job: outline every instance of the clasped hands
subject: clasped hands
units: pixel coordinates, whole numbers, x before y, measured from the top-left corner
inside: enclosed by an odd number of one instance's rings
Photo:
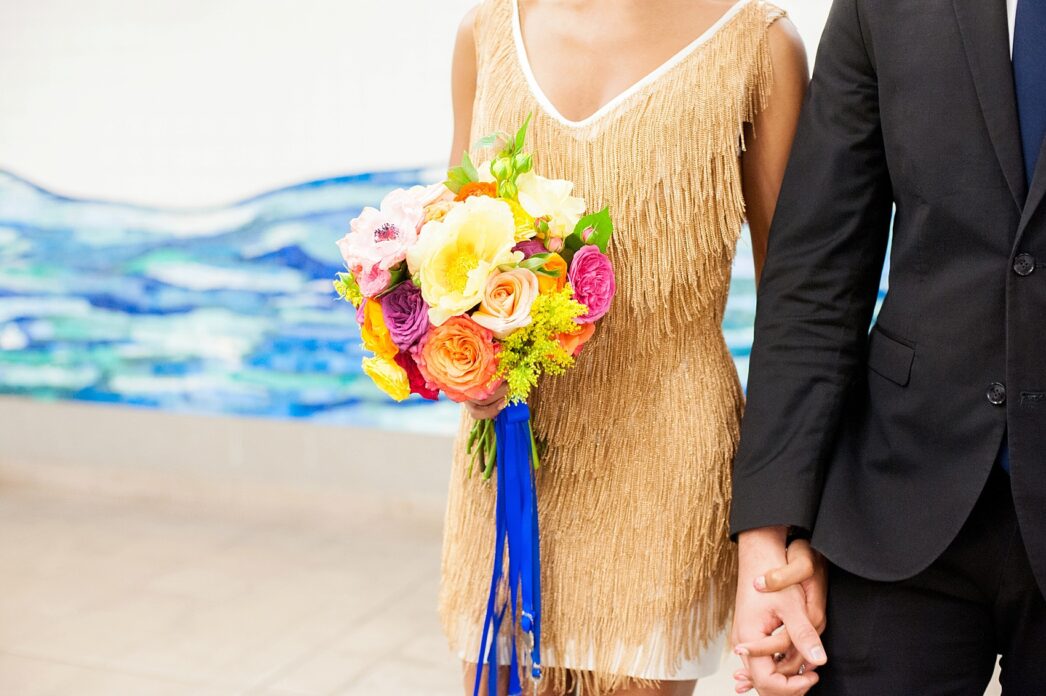
[[[734,673],[737,693],[744,693],[754,688],[760,696],[802,696],[818,682],[816,670],[828,660],[819,636],[825,627],[826,575],[824,560],[803,540],[786,543],[787,531],[786,527],[768,527],[742,532],[739,536],[739,578],[731,638],[735,653],[741,657],[743,668]]]

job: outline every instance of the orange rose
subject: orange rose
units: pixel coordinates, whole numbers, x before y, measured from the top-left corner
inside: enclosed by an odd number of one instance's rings
[[[584,344],[591,338],[595,331],[595,323],[580,324],[580,331],[573,333],[563,333],[558,335],[557,339],[566,352],[573,356],[577,356],[580,352]]]
[[[468,182],[462,186],[455,198],[455,201],[463,201],[471,196],[478,195],[492,197],[497,197],[497,185],[493,182]]]
[[[568,267],[565,260],[558,254],[552,253],[546,261],[543,267],[546,270],[559,273],[558,277],[554,277],[539,273],[537,273],[539,292],[545,294],[561,290],[565,285],[567,281]]]
[[[459,402],[488,398],[500,386],[501,380],[494,378],[498,368],[498,352],[500,347],[494,340],[492,332],[476,323],[467,316],[459,315],[449,319],[439,326],[434,326],[419,342],[415,355],[417,366],[427,382],[440,388],[452,401]]]

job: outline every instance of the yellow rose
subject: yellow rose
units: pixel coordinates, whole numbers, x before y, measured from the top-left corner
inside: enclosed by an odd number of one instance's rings
[[[543,274],[537,274],[539,290],[542,294],[557,292],[563,288],[567,281],[568,266],[562,256],[553,252],[546,261],[543,267],[547,271],[558,272],[558,276],[551,276]]]
[[[585,200],[571,195],[574,184],[568,180],[549,179],[528,171],[517,178],[518,194],[519,202],[528,214],[534,218],[546,217],[550,228],[546,237],[562,239],[571,234],[578,221],[585,212]]]
[[[515,224],[515,242],[521,242],[532,238],[536,235],[535,225],[535,221],[517,201],[510,200],[506,200],[512,211]]]
[[[419,280],[423,298],[429,306],[429,321],[438,327],[451,317],[465,313],[480,303],[488,277],[502,264],[513,264],[523,259],[523,253],[512,251],[515,244],[515,223],[511,209],[505,201],[484,196],[473,196],[455,206],[442,221],[430,221],[424,225],[417,241],[408,251],[407,259],[410,273]]]
[[[398,352],[398,348],[393,341],[385,323],[380,302],[373,299],[366,299],[362,310],[363,320],[360,329],[364,347],[379,356],[391,360]]]
[[[409,397],[410,393],[409,380],[406,371],[392,360],[381,356],[363,358],[362,365],[364,371],[382,391],[396,401],[402,401]]]

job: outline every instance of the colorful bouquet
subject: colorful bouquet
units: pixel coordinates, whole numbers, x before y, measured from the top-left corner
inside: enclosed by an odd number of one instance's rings
[[[399,402],[412,394],[435,400],[441,392],[453,401],[484,400],[506,383],[508,405],[496,419],[476,422],[469,436],[468,451],[480,465],[485,480],[499,467],[496,517],[498,544],[483,646],[490,628],[497,636],[501,615],[494,606],[497,585],[502,577],[502,548],[508,541],[512,612],[515,618],[517,591],[522,597],[522,630],[535,638],[531,651],[535,677],[539,674],[540,605],[536,505],[531,468],[537,466],[537,450],[525,401],[541,376],[563,374],[595,331],[595,323],[608,311],[616,289],[613,268],[605,253],[614,227],[606,209],[587,215],[585,201],[573,195],[573,182],[546,178],[533,171],[533,157],[523,150],[529,118],[513,137],[500,132],[478,141],[474,149],[498,148],[493,159],[476,166],[467,152],[442,184],[391,191],[377,208],[365,208],[338,244],[348,270],[333,283],[339,296],[355,305],[364,347],[374,354],[363,359],[363,369],[386,394]],[[509,693],[519,693],[515,668]],[[487,661],[497,661],[492,639]]]

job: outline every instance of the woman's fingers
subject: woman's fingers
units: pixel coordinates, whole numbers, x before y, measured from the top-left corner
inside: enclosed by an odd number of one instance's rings
[[[800,584],[814,576],[815,570],[815,559],[813,551],[806,540],[797,540],[788,546],[788,564],[769,571],[764,575],[756,578],[754,584],[756,589],[761,592],[775,592],[790,586]]]
[[[507,405],[508,383],[502,383],[487,399],[466,401],[465,405],[470,415],[477,420],[489,419],[493,418]]]
[[[465,403],[466,407],[473,418],[478,420],[494,418],[507,405],[508,383],[503,383],[487,399],[469,401]]]
[[[733,677],[735,681],[735,691],[740,694],[742,694],[752,690],[753,686],[751,678],[745,668],[734,672]]]
[[[508,387],[507,383],[502,383],[487,399],[469,402],[482,407],[485,407],[494,405],[504,400],[508,392]]]
[[[505,407],[505,402],[503,399],[490,405],[482,406],[477,405],[471,402],[467,403],[466,406],[471,416],[476,420],[482,420],[494,418]]]
[[[771,657],[779,653],[784,653],[793,647],[792,641],[787,632],[783,630],[769,636],[753,641],[736,646],[735,651],[738,655],[754,657]]]
[[[801,675],[790,676],[777,671],[777,664],[769,657],[751,658],[748,666],[752,685],[758,692],[760,696],[800,696],[805,693],[816,684],[819,678],[816,672],[809,671]]]

